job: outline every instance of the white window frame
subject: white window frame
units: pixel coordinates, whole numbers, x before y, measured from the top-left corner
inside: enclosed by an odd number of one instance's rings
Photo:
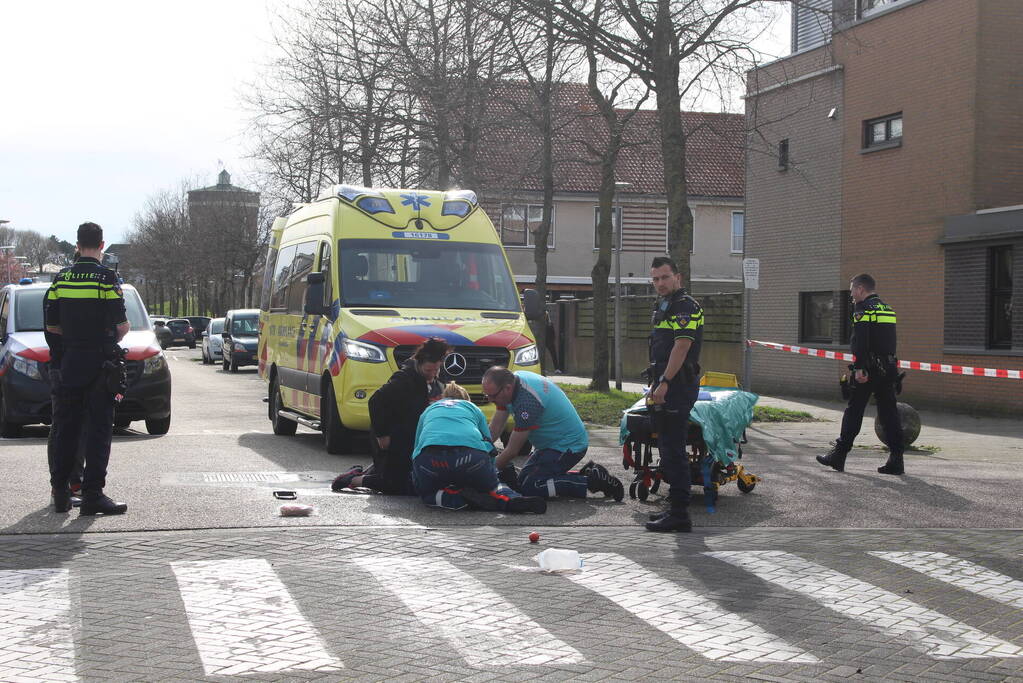
[[[542,220],[543,205],[520,202],[507,202],[501,204],[501,226],[500,237],[502,245],[507,249],[533,249],[536,245],[533,231],[529,229],[530,221],[530,214],[535,211],[539,212],[540,220]],[[507,207],[524,207],[526,244],[505,244],[504,239],[504,229],[505,211]],[[548,236],[548,250],[554,249],[556,244],[555,236],[556,228],[556,206],[551,206],[551,227]]]
[[[731,213],[730,236],[730,254],[744,254],[744,240],[745,236],[744,219],[744,211],[733,211]],[[740,240],[740,247],[736,250],[736,216],[741,217],[741,232],[738,236]]]
[[[612,241],[611,250],[613,254],[617,250],[617,245],[614,240],[616,231],[614,222],[616,215],[619,225],[619,230],[622,219],[624,207],[615,205],[612,208]],[[593,251],[599,251],[598,236],[598,227],[600,206],[595,205],[593,214],[594,218],[593,225]]]

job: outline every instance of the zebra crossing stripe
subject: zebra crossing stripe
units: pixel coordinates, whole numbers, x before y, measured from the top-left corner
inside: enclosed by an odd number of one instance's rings
[[[25,570],[0,570],[0,681],[17,680],[76,681],[74,635],[78,623],[73,619],[70,602],[69,570],[60,568],[42,568]]]
[[[840,614],[862,622],[892,636],[909,642],[916,648],[937,659],[955,659],[1023,656],[1023,649],[878,587],[783,551],[712,551],[705,554],[737,566],[764,580],[797,592]]]
[[[584,657],[576,650],[560,640],[477,579],[443,559],[422,557],[362,556],[351,560],[371,574],[388,590],[401,600],[427,629],[438,629],[470,666],[477,668],[507,666],[584,663]]]
[[[872,555],[926,575],[933,578],[993,600],[1018,608],[1023,610],[1023,581],[995,572],[980,565],[939,552],[895,552],[873,551]]]
[[[342,663],[327,652],[316,630],[303,616],[286,588],[265,559],[234,559],[229,560],[180,562],[172,563],[189,621],[189,625],[207,676],[225,676],[291,670],[331,670],[343,667]]]
[[[689,590],[663,578],[621,555],[606,553],[584,554],[585,571],[565,575],[568,579],[605,597],[692,650],[712,660],[727,661],[766,661],[800,663],[815,663],[819,661],[816,657],[788,643],[738,615],[722,609],[705,596]]]

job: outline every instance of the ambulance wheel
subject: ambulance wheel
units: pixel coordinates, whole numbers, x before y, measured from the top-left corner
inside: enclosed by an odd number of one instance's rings
[[[637,482],[632,482],[629,487],[629,495],[631,499],[637,499]]]
[[[328,380],[328,384],[321,409],[322,429],[327,452],[334,455],[346,453],[350,451],[352,436],[351,430],[344,426],[338,413],[336,398],[332,385]]]
[[[741,478],[737,478],[736,482],[738,489],[743,493],[749,493],[753,491],[756,485],[756,481],[746,484]]]
[[[650,490],[644,483],[641,482],[637,484],[637,493],[639,500],[645,502],[648,498]]]
[[[277,435],[292,436],[297,432],[297,422],[281,416],[278,414],[281,406],[279,383],[275,376],[271,384],[269,399],[269,416],[272,423],[273,432]]]
[[[196,348],[196,344],[193,342],[189,344],[188,348],[190,349],[194,349]]]

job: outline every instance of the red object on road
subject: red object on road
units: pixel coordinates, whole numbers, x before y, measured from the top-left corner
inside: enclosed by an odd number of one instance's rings
[[[529,538],[530,543],[538,543],[540,539],[540,534],[537,532],[533,532],[531,533],[530,533],[528,538]]]

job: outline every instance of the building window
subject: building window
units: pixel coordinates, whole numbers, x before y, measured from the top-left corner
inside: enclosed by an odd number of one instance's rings
[[[834,341],[832,325],[834,309],[834,297],[832,291],[824,292],[800,292],[800,341],[805,342],[830,344]]]
[[[902,134],[902,112],[882,117],[868,120],[864,122],[863,143],[864,148],[893,146],[901,142]]]
[[[783,139],[778,144],[778,168],[781,170],[787,170],[789,163],[789,139]]]
[[[744,250],[744,212],[734,210],[731,214],[731,253],[736,254],[741,254]]]
[[[990,275],[988,286],[989,313],[988,346],[994,349],[1006,349],[1012,347],[1012,304],[1013,248],[1009,246],[1000,246],[989,249]]]
[[[612,229],[611,248],[613,253],[618,245],[618,231],[621,224],[622,216],[622,207],[615,205],[612,209]],[[598,231],[600,218],[600,210],[598,205],[594,209],[594,250],[599,249]]]
[[[839,342],[845,346],[851,342],[852,318],[854,306],[853,301],[847,290],[838,294],[839,300]]]
[[[543,206],[531,204],[503,204],[502,209],[501,236],[503,244],[507,246],[536,246],[535,235],[542,221]],[[552,249],[554,245],[555,219],[555,214],[552,206],[551,227],[548,235],[547,246]]]
[[[861,18],[875,12],[886,8],[901,1],[902,0],[858,0],[858,15]]]

